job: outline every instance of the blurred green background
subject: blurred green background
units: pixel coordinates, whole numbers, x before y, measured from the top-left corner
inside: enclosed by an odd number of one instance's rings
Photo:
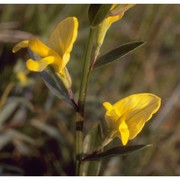
[[[38,74],[34,73],[28,73],[29,84],[24,85],[19,82],[17,74],[18,71],[26,71],[24,66],[25,60],[29,57],[25,49],[15,54],[12,53],[12,47],[21,40],[28,39],[33,36],[37,36],[44,42],[46,42],[48,35],[56,24],[61,20],[69,16],[76,16],[79,21],[79,33],[72,52],[68,68],[72,78],[74,92],[77,100],[79,88],[84,54],[86,45],[89,27],[87,13],[88,5],[75,4],[71,5],[45,5],[0,5],[0,112],[0,175],[74,175],[75,117],[75,113],[71,107],[63,101],[59,100],[51,94]],[[91,127],[99,120],[104,123],[104,110],[101,104],[105,101],[113,103],[126,96],[137,93],[146,92],[154,93],[162,98],[162,104],[160,110],[146,126],[136,139],[132,140],[129,144],[153,144],[153,146],[143,150],[124,156],[110,158],[103,160],[100,175],[180,175],[180,125],[179,121],[180,113],[180,77],[179,73],[180,69],[180,5],[147,5],[137,5],[127,11],[122,20],[112,25],[108,32],[104,43],[101,50],[102,54],[124,43],[132,41],[146,41],[145,45],[139,48],[119,61],[98,69],[93,72],[90,78],[86,110],[85,135]],[[119,140],[115,139],[114,144],[120,144]]]

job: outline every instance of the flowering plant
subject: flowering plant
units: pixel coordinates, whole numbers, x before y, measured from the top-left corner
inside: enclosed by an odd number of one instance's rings
[[[120,155],[126,152],[138,150],[148,145],[134,145],[128,146],[128,141],[134,139],[142,130],[146,122],[150,120],[160,107],[161,101],[160,97],[150,93],[133,94],[120,100],[114,104],[108,102],[104,102],[103,105],[106,111],[105,114],[105,119],[107,123],[107,128],[104,137],[101,133],[100,122],[89,132],[85,138],[83,132],[83,125],[85,121],[85,109],[87,92],[89,77],[94,68],[107,64],[119,59],[130,52],[143,44],[143,42],[132,42],[124,44],[114,49],[99,57],[100,53],[100,49],[103,43],[108,30],[113,23],[121,19],[126,11],[134,5],[127,4],[125,5],[90,5],[88,13],[90,26],[89,29],[89,36],[87,42],[87,46],[84,58],[83,71],[81,79],[81,84],[79,90],[79,96],[77,102],[75,99],[71,88],[72,86],[72,81],[67,66],[70,59],[70,54],[77,37],[78,31],[78,21],[76,17],[67,17],[59,23],[49,37],[47,46],[35,37],[18,43],[13,49],[14,53],[23,48],[28,48],[30,56],[26,63],[27,68],[31,71],[39,72],[49,89],[60,99],[64,99],[73,106],[77,116],[76,117],[76,175],[89,175],[88,171],[92,166],[85,166],[88,164],[92,164],[91,160],[97,160],[93,167],[99,166],[101,159],[108,156],[116,155]],[[119,137],[121,139],[122,145],[106,150],[103,148],[112,141],[115,137]],[[94,175],[98,174],[98,168],[91,171],[91,175]],[[90,143],[93,137],[94,141],[101,140],[94,144]]]

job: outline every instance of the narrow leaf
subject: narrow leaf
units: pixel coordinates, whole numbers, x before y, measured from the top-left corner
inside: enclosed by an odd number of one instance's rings
[[[91,5],[90,6],[88,12],[89,22],[90,20],[90,25],[94,27],[101,23],[106,17],[112,5],[110,4],[93,4]]]
[[[117,48],[112,50],[104,55],[98,58],[94,66],[94,68],[99,67],[103,65],[108,64],[123,57],[138,47],[139,47],[145,43],[143,42],[132,42],[124,44]]]
[[[99,159],[110,157],[119,155],[123,155],[129,153],[139,150],[144,149],[144,148],[152,146],[153,145],[135,145],[131,146],[118,146],[107,150],[103,152],[97,153],[96,154],[94,153],[90,155],[87,155],[84,159],[84,161],[101,160]]]

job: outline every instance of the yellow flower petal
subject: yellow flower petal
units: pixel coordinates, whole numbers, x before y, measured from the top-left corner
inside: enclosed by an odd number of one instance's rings
[[[108,111],[111,111],[113,107],[112,106],[109,102],[104,102],[103,104],[104,108]]]
[[[119,135],[123,145],[126,145],[129,139],[129,136],[130,132],[129,132],[127,124],[126,124],[124,120],[121,124],[120,122],[119,129]]]
[[[119,20],[123,17],[124,13],[123,11],[122,13],[116,16],[110,16],[106,19],[104,20],[108,21],[108,30],[110,26],[110,25],[115,22]]]
[[[133,110],[136,110],[141,109],[148,106],[151,101],[155,99],[156,100],[160,100],[160,98],[152,94],[146,93],[142,93],[138,94],[135,94],[122,99],[114,104],[113,107],[119,116],[123,115],[125,112],[129,112]]]
[[[147,93],[142,93],[140,94],[135,94],[127,97],[119,101],[113,105],[107,102],[103,103],[103,105],[106,109],[107,110],[105,116],[106,120],[108,123],[109,129],[111,133],[115,133],[116,136],[119,136],[122,141],[123,145],[126,145],[128,141],[136,137],[140,132],[144,126],[147,121],[151,119],[152,115],[157,112],[159,108],[161,103],[161,99],[157,96],[153,94]]]
[[[29,47],[32,52],[40,56],[41,57],[46,57],[51,55],[55,55],[56,53],[43,43],[39,40],[35,38],[31,39],[29,41]]]
[[[54,60],[55,62],[55,57],[53,56],[49,56],[47,57],[46,57],[42,59],[37,61],[30,59],[26,62],[26,64],[27,68],[31,71],[40,72],[44,70],[49,64],[53,64]]]
[[[108,123],[111,124],[110,127],[111,128],[113,128],[113,126],[116,130],[117,127],[115,123],[116,123],[117,120],[118,122],[119,117],[116,113],[114,109],[111,110],[106,112],[105,117]]]
[[[66,67],[62,70],[64,71],[61,71],[61,73],[58,72],[57,74],[59,77],[63,82],[65,86],[65,87],[70,88],[72,84],[71,78],[69,72],[67,68]]]
[[[59,64],[59,72],[61,72],[64,68],[68,62],[70,58],[70,53],[65,53],[62,58],[61,64]]]
[[[97,33],[97,45],[100,46],[103,44],[106,33],[109,28],[110,28],[111,24],[119,20],[123,17],[124,13],[119,14],[121,15],[116,16],[112,16],[108,17],[99,25]]]
[[[23,48],[27,48],[29,43],[29,41],[28,40],[24,40],[24,41],[19,42],[21,43],[16,44],[12,50],[13,53],[15,53],[21,49]]]
[[[60,71],[64,68],[69,60],[71,51],[74,43],[77,37],[78,27],[78,22],[77,18],[73,17],[68,17],[59,23],[52,33],[49,38],[48,44],[50,48],[51,48],[59,54],[62,59],[62,61],[60,65]]]
[[[103,20],[103,22],[99,25],[97,33],[97,37],[96,41],[98,48],[100,48],[104,41],[105,36],[108,29],[110,28],[111,24],[121,19],[123,16],[125,12],[126,11],[134,5],[128,4],[123,4],[125,5],[121,4],[122,5],[113,4],[111,8],[111,13],[109,13],[113,15],[109,16]],[[114,13],[115,15],[112,14]]]
[[[51,64],[55,71],[61,79],[66,87],[69,89],[71,85],[71,78],[66,67],[66,65],[70,58],[70,53],[72,49],[74,41],[76,40],[77,36],[78,25],[78,21],[77,18],[73,17],[69,17],[60,22],[49,38],[49,47],[36,38],[33,38],[29,40],[19,43],[13,48],[13,52],[15,52],[22,48],[29,48],[34,54],[39,56],[41,60],[34,61],[36,60],[30,59],[28,60],[26,64],[29,70],[34,71],[42,71],[50,64]]]
[[[103,105],[106,110],[107,110],[105,116],[105,118],[107,122],[109,129],[116,129],[117,127],[117,126],[116,122],[119,118],[115,111],[114,111],[113,107],[110,103],[106,102],[104,102]]]
[[[122,117],[122,119],[126,119],[126,121],[125,121],[128,126],[130,132],[130,136],[129,139],[132,139],[136,137],[142,129],[147,121],[151,119],[152,115],[157,112],[159,108],[161,103],[161,99],[158,97],[154,95],[150,94],[141,94],[136,96],[136,101],[134,101],[134,104],[136,104],[133,109],[130,109],[129,112],[125,113]]]

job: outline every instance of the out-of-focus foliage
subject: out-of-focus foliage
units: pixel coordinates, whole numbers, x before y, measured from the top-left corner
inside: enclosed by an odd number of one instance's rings
[[[77,98],[84,52],[87,40],[88,26],[89,24],[87,15],[88,11],[88,5],[0,5],[0,101],[2,102],[0,108],[0,175],[73,175],[75,170],[74,166],[74,153],[75,115],[72,108],[63,101],[60,101],[49,92],[42,79],[35,73],[30,73],[26,76],[34,80],[29,86],[23,87],[18,81],[14,68],[18,62],[20,56],[23,63],[27,57],[27,53],[25,50],[15,54],[11,52],[13,45],[22,40],[30,38],[32,35],[41,36],[41,40],[46,40],[45,38],[58,22],[68,16],[76,16],[79,21],[79,34],[71,55],[71,60],[68,65],[68,68],[72,78],[73,89]],[[153,146],[126,156],[108,158],[103,160],[100,175],[180,175],[180,169],[179,164],[180,160],[179,153],[180,149],[179,132],[180,125],[179,120],[180,105],[178,100],[180,99],[180,78],[179,74],[180,66],[180,50],[179,21],[180,5],[136,5],[126,13],[123,19],[119,22],[113,24],[107,35],[101,50],[102,55],[122,44],[132,41],[147,41],[146,45],[139,48],[119,61],[110,64],[108,67],[98,68],[94,70],[90,78],[90,85],[88,91],[87,104],[86,108],[87,120],[85,123],[85,133],[93,127],[94,123],[98,120],[104,121],[104,111],[101,104],[102,102],[111,100],[112,102],[134,93],[148,92],[156,94],[162,98],[162,104],[160,112],[156,115],[152,119],[138,137],[128,144],[153,144]],[[119,139],[113,141],[114,145],[119,145]]]

